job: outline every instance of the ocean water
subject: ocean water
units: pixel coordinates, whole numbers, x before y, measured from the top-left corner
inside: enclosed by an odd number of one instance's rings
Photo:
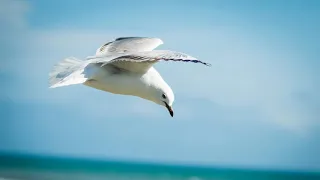
[[[277,171],[246,170],[234,169],[228,169],[188,166],[163,165],[135,163],[126,162],[106,161],[75,159],[46,157],[13,155],[0,155],[0,180],[267,180],[271,179],[280,180],[291,180],[295,179],[304,180],[315,179],[320,180],[320,173],[285,172]]]

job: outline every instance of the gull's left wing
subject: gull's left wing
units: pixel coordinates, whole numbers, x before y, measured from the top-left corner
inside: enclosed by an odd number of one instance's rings
[[[108,54],[117,53],[134,52],[151,51],[160,45],[164,43],[163,42],[162,40],[158,38],[144,37],[121,37],[114,40],[115,41],[108,42],[100,47],[96,50],[96,56],[103,56]]]
[[[115,58],[105,57],[98,57],[91,59],[90,58],[91,63],[100,63],[103,65],[101,66],[108,65],[113,65],[119,68],[125,69],[129,71],[136,72],[144,72],[148,70],[154,63],[161,61],[166,61],[187,62],[200,63],[205,65],[207,66],[211,66],[211,64],[198,60],[198,59],[186,54],[178,52],[167,50],[154,50],[152,51],[129,53],[118,54],[113,57]]]

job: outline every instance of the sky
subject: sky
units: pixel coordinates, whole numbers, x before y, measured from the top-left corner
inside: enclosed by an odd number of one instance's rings
[[[319,80],[320,22],[320,1],[285,0],[251,1],[247,0],[185,1],[108,1],[80,1],[0,0],[0,53],[2,57],[0,61],[0,151],[111,159],[120,159],[157,162],[202,164],[212,166],[245,167],[300,170],[320,170],[320,84]],[[165,42],[156,49],[181,51],[213,65],[210,67],[191,63],[169,62],[161,62],[154,65],[175,93],[174,118],[170,116],[165,108],[137,97],[116,95],[80,85],[76,85],[52,89],[48,89],[48,74],[56,63],[67,57],[72,56],[82,59],[93,54],[99,46],[118,37],[125,36],[159,37]]]

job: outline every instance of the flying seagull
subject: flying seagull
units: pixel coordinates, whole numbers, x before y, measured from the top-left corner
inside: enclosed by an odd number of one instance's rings
[[[187,54],[168,50],[153,50],[164,42],[159,38],[141,37],[121,37],[106,43],[97,49],[94,56],[88,56],[84,61],[73,57],[66,58],[54,66],[52,70],[49,74],[49,88],[53,88],[70,85],[81,84],[97,89],[111,93],[116,94],[136,96],[153,102],[162,106],[166,107],[172,117],[174,114],[172,106],[174,99],[174,94],[171,88],[163,79],[157,70],[152,65],[160,61],[169,61],[186,62],[201,63],[210,67],[210,64],[199,60]]]

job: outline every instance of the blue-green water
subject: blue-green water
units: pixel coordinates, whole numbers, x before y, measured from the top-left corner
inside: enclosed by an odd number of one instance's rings
[[[320,173],[285,172],[271,171],[245,170],[200,167],[182,166],[133,163],[124,162],[102,161],[77,159],[57,158],[49,157],[13,155],[0,155],[0,180],[74,180],[156,180],[265,180],[269,179],[282,180],[300,179],[298,180],[320,179]]]

